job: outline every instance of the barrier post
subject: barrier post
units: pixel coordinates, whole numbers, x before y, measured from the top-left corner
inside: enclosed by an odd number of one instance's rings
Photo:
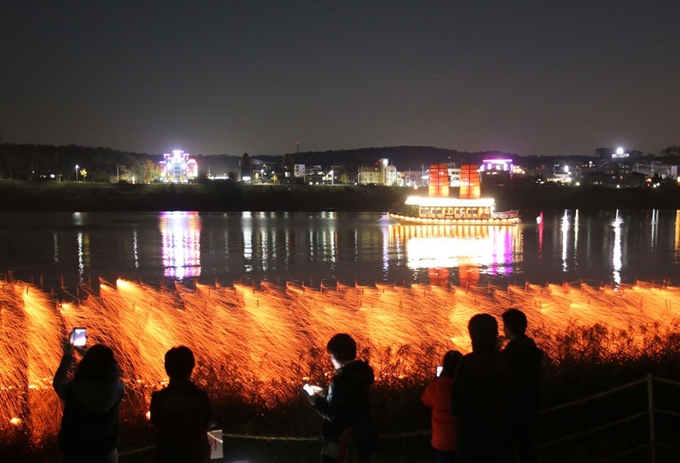
[[[654,408],[653,385],[653,378],[651,374],[647,374],[647,379],[648,405],[649,421],[650,443],[650,463],[656,463],[656,446],[655,427]]]

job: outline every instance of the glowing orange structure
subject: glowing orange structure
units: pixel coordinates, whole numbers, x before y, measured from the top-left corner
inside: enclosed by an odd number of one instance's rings
[[[481,195],[480,177],[478,172],[479,166],[475,165],[461,165],[461,184],[459,196],[460,199],[479,199]]]
[[[433,365],[444,351],[454,348],[467,352],[470,348],[466,322],[476,313],[485,312],[497,316],[511,306],[524,310],[543,348],[558,358],[560,334],[575,326],[603,325],[614,332],[627,331],[627,337],[611,336],[601,347],[612,352],[644,352],[648,325],[673,333],[675,320],[680,314],[680,287],[656,287],[640,285],[598,288],[584,285],[512,286],[504,289],[422,285],[407,287],[390,285],[321,287],[317,290],[290,284],[281,286],[265,283],[258,288],[242,285],[219,287],[196,284],[195,288],[157,288],[119,280],[113,286],[102,282],[99,295],[85,289],[78,304],[60,304],[34,286],[19,282],[5,282],[0,289],[0,359],[0,438],[18,426],[25,426],[35,441],[55,433],[60,419],[58,399],[50,384],[60,359],[62,341],[73,326],[87,326],[90,343],[105,343],[115,349],[131,399],[125,403],[139,416],[146,414],[150,392],[167,381],[163,366],[163,355],[170,347],[184,343],[196,353],[198,374],[211,370],[213,379],[225,390],[248,397],[258,395],[271,404],[291,396],[314,365],[326,365],[319,357],[328,339],[337,332],[350,332],[373,357],[378,382],[389,375],[427,377],[422,365]],[[392,366],[378,362],[380,353],[402,346],[410,346]],[[439,353],[431,359],[433,349]]]
[[[447,164],[434,164],[430,166],[429,173],[429,197],[433,197],[448,198],[449,194],[449,181],[448,168]]]
[[[480,180],[477,165],[462,165],[461,170],[461,185],[458,199],[449,198],[448,173],[447,164],[436,164],[430,166],[429,197],[411,196],[406,199],[405,206],[413,206],[413,212],[409,214],[387,214],[401,224],[416,225],[427,225],[431,224],[448,225],[478,224],[489,225],[501,225],[516,224],[520,222],[518,211],[514,210],[502,212],[495,212],[495,200],[491,198],[481,198]]]

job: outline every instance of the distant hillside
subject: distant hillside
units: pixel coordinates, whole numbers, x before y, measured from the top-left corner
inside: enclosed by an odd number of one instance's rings
[[[87,169],[87,181],[113,181],[118,178],[128,179],[133,176],[138,179],[153,179],[153,172],[162,158],[161,154],[135,153],[100,147],[38,145],[28,144],[0,144],[0,178],[28,179],[32,172],[56,172],[62,180],[75,180],[75,165],[82,169]],[[395,146],[391,147],[375,147],[341,150],[313,151],[280,155],[262,155],[250,152],[252,158],[279,164],[287,157],[287,161],[297,164],[329,166],[342,165],[348,171],[355,171],[359,166],[376,164],[380,158],[386,158],[401,171],[418,170],[423,166],[427,168],[430,164],[453,163],[459,165],[467,163],[480,164],[484,158],[508,158],[523,166],[531,168],[540,165],[550,165],[565,157],[545,156],[523,156],[497,151],[470,152],[423,146]],[[199,171],[219,176],[238,171],[241,155],[218,154],[212,155],[195,155],[191,154],[198,161]],[[592,156],[570,156],[571,160],[592,160]],[[676,153],[679,149],[672,147],[665,151]]]
[[[153,154],[126,152],[108,148],[71,145],[60,146],[27,144],[0,144],[0,178],[28,179],[32,172],[53,172],[58,174],[62,180],[74,180],[76,166],[87,171],[87,181],[109,181],[115,177],[128,178],[134,176],[138,179],[145,179],[163,158],[163,154]],[[221,175],[238,170],[240,156],[217,155],[209,156],[198,155],[193,157],[197,159],[200,169],[205,172],[209,171],[215,175]]]

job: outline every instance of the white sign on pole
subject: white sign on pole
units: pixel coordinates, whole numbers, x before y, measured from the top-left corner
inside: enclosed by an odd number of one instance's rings
[[[216,459],[223,459],[223,434],[221,429],[217,430],[213,430],[208,432],[208,439],[210,444],[211,450],[211,460]]]

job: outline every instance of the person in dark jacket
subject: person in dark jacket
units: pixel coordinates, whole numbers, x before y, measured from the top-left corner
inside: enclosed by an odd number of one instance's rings
[[[120,378],[120,372],[112,350],[107,346],[98,344],[86,350],[77,348],[83,356],[77,367],[72,380],[67,379],[73,364],[74,347],[67,342],[63,347],[63,356],[54,377],[53,386],[59,397],[64,403],[64,407],[59,436],[59,447],[62,453],[62,463],[115,463],[119,460],[117,450],[119,434],[118,418],[120,405],[124,392],[124,386]]]
[[[500,352],[498,337],[498,324],[493,316],[486,314],[477,314],[470,319],[468,327],[472,343],[472,351],[461,359],[453,381],[450,399],[450,409],[456,420],[457,430],[457,453],[462,463],[500,463],[503,453],[503,421],[502,414],[510,378],[510,369],[506,359]]]
[[[170,379],[167,387],[152,394],[150,406],[150,422],[157,428],[156,459],[157,463],[209,463],[211,450],[207,434],[210,427],[214,422],[214,414],[210,399],[205,391],[197,387],[190,379],[195,363],[194,355],[188,347],[181,346],[170,349],[165,356],[165,369]]]
[[[374,380],[373,370],[366,362],[356,359],[356,342],[347,334],[341,333],[332,337],[327,346],[327,352],[336,371],[327,392],[320,390],[308,398],[323,419],[322,432],[323,447],[321,461],[325,463],[341,463],[361,461],[369,457],[377,448],[378,438],[371,415],[370,387]]]
[[[431,443],[436,452],[438,463],[453,463],[457,461],[455,453],[456,445],[456,426],[454,417],[450,412],[450,399],[452,383],[459,362],[463,355],[458,351],[448,351],[443,358],[441,374],[430,383],[422,396],[423,403],[432,409],[432,438]]]
[[[527,320],[526,316],[522,311],[512,308],[502,314],[505,336],[509,341],[503,351],[504,356],[508,359],[512,374],[512,380],[506,413],[504,414],[506,431],[506,460],[512,462],[516,451],[521,463],[535,463],[536,459],[533,447],[533,428],[540,409],[540,389],[541,367],[543,352],[538,348],[533,340],[526,336]]]

